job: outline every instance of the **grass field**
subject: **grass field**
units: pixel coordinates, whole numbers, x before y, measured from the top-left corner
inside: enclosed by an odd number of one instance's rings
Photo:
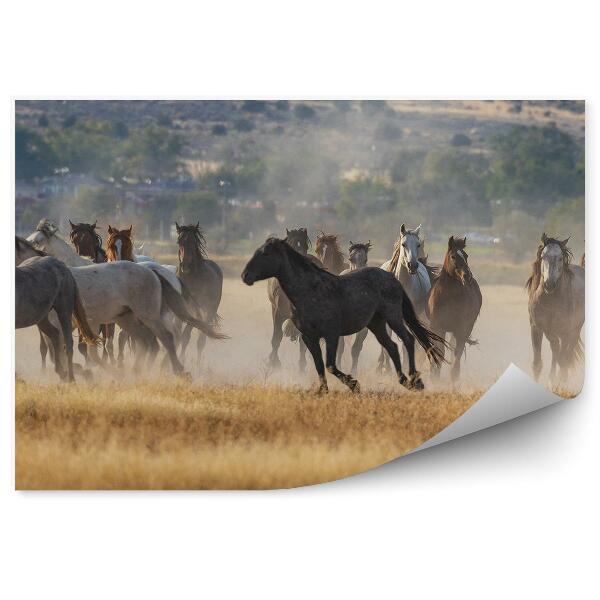
[[[463,365],[460,385],[452,391],[446,368],[438,385],[431,383],[426,365],[421,364],[426,392],[409,394],[392,376],[374,373],[380,346],[369,335],[358,365],[362,394],[353,395],[331,376],[329,395],[315,396],[317,379],[311,361],[306,375],[298,373],[298,345],[284,339],[280,351],[283,368],[275,373],[264,365],[270,348],[271,318],[264,281],[248,288],[237,278],[226,278],[221,310],[224,331],[232,337],[229,341],[208,343],[200,365],[196,361],[194,347],[185,360],[193,380],[185,383],[157,369],[135,373],[130,369],[94,373],[93,381],[68,386],[57,384],[54,372],[41,373],[37,333],[34,328],[16,331],[16,484],[19,489],[168,489],[292,487],[344,477],[373,467],[400,456],[437,433],[467,409],[500,376],[512,361],[527,372],[531,359],[526,294],[521,286],[482,285],[483,307],[473,334],[480,344],[469,349]],[[575,380],[569,391],[579,391],[581,380]],[[341,368],[348,368],[349,355],[347,350]],[[548,347],[544,345],[544,360],[548,371]]]
[[[17,383],[16,422],[16,484],[18,489],[251,489],[290,487],[338,479],[376,466],[401,455],[428,439],[465,411],[480,395],[478,391],[467,394],[435,393],[367,393],[359,395],[336,391],[322,398],[309,391],[277,386],[205,386],[179,383],[175,380],[134,385],[104,384],[95,387],[91,396],[89,387]]]

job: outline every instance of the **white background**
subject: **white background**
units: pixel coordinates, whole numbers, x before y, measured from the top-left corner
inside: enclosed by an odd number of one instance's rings
[[[55,1],[4,3],[0,15],[2,224],[1,364],[3,385],[0,397],[0,590],[5,598],[355,598],[598,598],[600,408],[596,316],[598,211],[596,205],[598,170],[592,155],[599,138],[595,124],[599,94],[597,17],[587,2],[416,2],[412,3],[354,2],[218,2]],[[248,493],[23,493],[13,492],[12,315],[12,100],[16,97],[359,98],[581,98],[587,99],[587,229],[588,301],[586,345],[588,382],[581,398],[482,433],[400,460],[378,470],[337,483],[291,491]]]

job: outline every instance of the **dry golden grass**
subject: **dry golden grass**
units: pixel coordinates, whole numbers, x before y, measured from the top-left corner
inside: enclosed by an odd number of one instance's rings
[[[309,391],[273,386],[201,386],[171,380],[133,384],[57,385],[26,383],[18,378],[16,386],[16,484],[18,489],[251,489],[292,487],[337,479],[372,468],[406,453],[448,425],[475,402],[481,393],[458,394],[439,392],[364,393],[360,395],[334,391],[322,398]]]

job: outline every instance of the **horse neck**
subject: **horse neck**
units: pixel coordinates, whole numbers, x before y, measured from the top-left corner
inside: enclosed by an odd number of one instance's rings
[[[191,260],[184,264],[180,259],[179,264],[179,268],[182,273],[187,272],[192,272],[203,266],[206,260],[198,248],[196,247],[192,256]]]
[[[91,259],[81,256],[70,245],[55,234],[49,239],[48,248],[48,253],[54,256],[65,263],[68,266],[74,267],[79,266],[84,266],[94,263]]]
[[[294,265],[286,254],[281,266],[277,278],[284,292],[295,306],[306,297],[307,288],[306,284],[307,280],[314,282],[316,280],[321,281],[327,276],[332,277],[324,271],[317,270],[310,265]]]

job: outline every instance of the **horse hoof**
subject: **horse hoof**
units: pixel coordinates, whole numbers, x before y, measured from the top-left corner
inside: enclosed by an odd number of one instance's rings
[[[191,383],[192,379],[191,373],[188,371],[182,370],[176,375],[184,381],[187,382]]]
[[[277,370],[281,368],[281,362],[278,357],[271,357],[268,362],[269,367],[273,369]]]
[[[349,386],[352,392],[356,394],[359,394],[361,390],[359,382],[355,379],[351,379],[349,383]]]
[[[325,385],[321,384],[318,389],[317,391],[317,395],[319,395],[319,396],[327,394],[329,390],[328,389],[327,385]]]
[[[410,389],[414,391],[420,390],[419,391],[424,389],[424,384],[420,378],[421,377],[419,377],[412,381],[409,389]]]

